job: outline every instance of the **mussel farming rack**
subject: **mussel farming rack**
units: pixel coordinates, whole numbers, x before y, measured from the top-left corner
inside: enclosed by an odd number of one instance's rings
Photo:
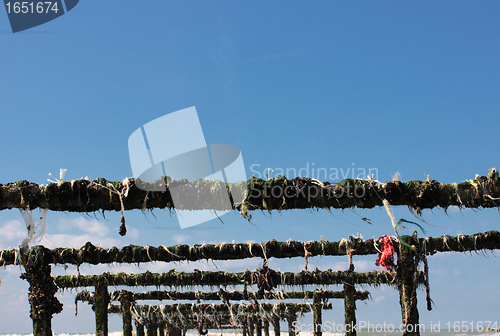
[[[75,300],[92,303],[96,320],[96,335],[108,335],[108,313],[122,314],[124,336],[131,336],[133,321],[138,336],[144,335],[146,327],[148,336],[179,335],[189,329],[197,329],[202,336],[210,328],[242,328],[243,335],[269,336],[269,325],[279,336],[281,320],[287,320],[290,336],[296,335],[292,326],[298,315],[312,312],[315,336],[321,336],[322,310],[331,309],[330,299],[344,299],[346,326],[356,324],[356,301],[369,299],[369,292],[356,289],[356,285],[394,285],[399,292],[404,335],[419,335],[419,316],[417,306],[417,286],[426,286],[427,310],[432,308],[429,287],[427,256],[440,252],[454,251],[458,252],[500,249],[500,233],[495,231],[466,235],[419,238],[416,234],[400,237],[389,206],[406,205],[418,215],[424,209],[454,206],[469,208],[498,208],[500,199],[500,184],[498,172],[494,167],[488,174],[462,183],[441,184],[433,180],[403,182],[393,181],[382,183],[372,180],[344,180],[337,185],[306,178],[287,180],[284,176],[266,181],[254,178],[235,184],[223,185],[214,181],[200,180],[195,182],[215,197],[231,190],[246,188],[248,193],[242,203],[231,206],[248,219],[252,210],[277,210],[315,208],[369,208],[385,206],[391,219],[397,237],[384,236],[374,240],[351,237],[340,241],[280,242],[274,240],[258,243],[224,243],[216,245],[134,246],[105,249],[88,243],[80,249],[21,245],[18,249],[0,251],[0,266],[22,265],[25,271],[20,277],[29,282],[29,299],[35,336],[52,336],[51,322],[53,315],[62,311],[62,305],[55,295],[59,289],[93,287],[92,291],[84,290],[76,295]],[[37,208],[59,211],[82,212],[113,210],[122,212],[120,234],[126,234],[124,211],[136,209],[173,208],[169,190],[150,193],[138,188],[134,179],[127,178],[122,182],[111,182],[101,179],[90,181],[85,179],[41,185],[23,181],[0,186],[0,210],[18,208],[25,212]],[[176,262],[204,260],[236,260],[256,257],[263,258],[263,267],[238,273],[204,271],[178,272],[174,269],[165,273],[79,275],[71,276],[51,276],[51,264],[93,265],[119,263]],[[316,256],[345,256],[349,258],[348,270],[308,270],[308,258]],[[276,271],[268,267],[269,258],[305,258],[304,270],[296,273]],[[354,270],[352,255],[378,255],[377,262],[387,270],[361,273]],[[127,290],[109,290],[117,286],[137,287],[142,286],[170,287],[170,291],[160,290],[141,293]],[[137,300],[166,300],[176,302],[164,305],[138,305]],[[185,182],[165,178],[156,182],[171,187]],[[179,287],[212,288],[212,291],[172,291]],[[200,198],[190,211],[208,208]],[[341,292],[323,288],[331,285],[343,285]],[[277,187],[286,192],[278,197],[270,191]],[[356,336],[356,329],[345,329],[347,335]],[[227,291],[227,286],[244,287],[231,291]],[[316,290],[305,290],[306,286],[314,286]],[[422,261],[424,271],[417,268]],[[227,210],[221,201],[220,210]],[[219,303],[206,303],[201,301],[215,301]]]

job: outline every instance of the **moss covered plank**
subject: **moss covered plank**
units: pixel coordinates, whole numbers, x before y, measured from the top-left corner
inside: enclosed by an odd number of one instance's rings
[[[347,244],[342,242],[315,241],[303,242],[297,241],[279,242],[275,240],[259,243],[232,243],[193,245],[157,246],[159,247],[130,245],[119,249],[115,247],[107,249],[94,245],[89,242],[81,248],[58,248],[51,250],[44,247],[36,247],[44,249],[47,256],[46,262],[54,264],[74,264],[79,265],[85,263],[91,264],[128,263],[141,263],[157,261],[169,262],[207,260],[232,260],[256,257],[267,258],[283,258],[304,257],[304,250],[308,251],[309,256],[342,256],[346,255]],[[373,239],[364,240],[351,238],[349,244],[350,248],[354,250],[353,255],[377,254]],[[16,250],[0,251],[0,265],[15,264]]]
[[[121,182],[112,182],[102,178],[91,181],[85,179],[41,185],[27,181],[21,181],[4,185],[0,183],[0,210],[16,208],[45,208],[56,211],[82,212],[143,209],[173,209],[174,205],[168,188],[186,187],[196,191],[190,205],[183,210],[200,210],[204,209],[223,210],[238,209],[245,217],[252,210],[279,210],[317,208],[371,208],[382,205],[382,200],[386,199],[393,205],[406,205],[418,210],[439,207],[459,206],[470,208],[485,208],[498,207],[499,203],[495,198],[500,198],[500,183],[497,169],[491,168],[486,176],[478,176],[474,179],[459,183],[443,184],[433,180],[403,182],[393,181],[382,183],[371,180],[347,179],[339,183],[320,182],[314,179],[298,177],[290,180],[283,176],[273,179],[265,180],[254,178],[234,184],[225,185],[219,181],[199,180],[190,183],[186,180],[175,181],[166,176],[146,187],[157,191],[148,192],[137,186],[139,182],[132,178],[127,178]],[[246,197],[241,204],[234,204],[228,209],[221,194],[236,190],[246,190]]]
[[[282,284],[290,286],[300,286],[312,284],[331,285],[344,283],[350,277],[355,284],[366,284],[376,286],[382,284],[393,284],[394,274],[383,271],[376,271],[360,273],[352,273],[348,275],[344,272],[331,270],[323,271],[318,270],[312,271],[303,271],[298,273],[284,272],[278,272],[268,269],[264,273],[262,270],[248,271],[237,273],[231,273],[223,271],[216,272],[195,270],[191,273],[172,271],[164,273],[153,273],[149,272],[138,274],[130,274],[122,273],[112,274],[108,272],[101,275],[75,276],[54,276],[54,282],[61,288],[69,288],[95,286],[102,281],[109,286],[166,286],[178,288],[196,286],[222,286],[247,284],[252,285],[270,290]],[[423,281],[423,273],[419,279]]]
[[[44,249],[45,262],[53,264],[72,264],[79,265],[85,263],[91,264],[122,263],[141,263],[155,261],[172,262],[176,261],[219,260],[229,260],[250,258],[254,257],[281,258],[303,257],[306,249],[311,256],[341,256],[346,255],[346,249],[349,244],[353,255],[362,255],[377,254],[373,239],[364,240],[351,237],[348,244],[345,239],[338,242],[318,241],[302,242],[298,241],[280,242],[275,240],[259,243],[232,243],[192,245],[161,246],[157,247],[129,245],[119,249],[115,247],[107,249],[88,243],[81,248],[58,248],[51,250],[41,246],[32,247],[36,250]],[[446,235],[436,238],[419,238],[417,245],[419,251],[424,251],[428,254],[452,251],[458,252],[500,249],[500,234],[497,230],[469,235],[459,235],[454,237]],[[15,264],[18,251],[13,249],[0,251],[0,266]]]
[[[282,303],[261,303],[256,305],[252,303],[248,304],[233,304],[229,306],[225,304],[197,304],[193,303],[164,305],[136,305],[135,308],[138,313],[153,314],[158,313],[169,314],[178,314],[176,313],[189,314],[198,313],[202,311],[207,314],[214,313],[224,313],[225,317],[230,310],[239,314],[246,313],[252,314],[262,312],[260,311],[272,312],[277,315],[281,314],[285,314],[289,312],[311,312],[312,306],[311,304],[303,303]],[[327,310],[332,309],[332,303],[326,302],[320,304],[322,309]],[[110,310],[115,313],[119,313],[121,309],[119,305],[111,305]]]
[[[111,292],[109,297],[114,298],[121,301],[122,296],[130,297],[129,301],[146,300],[195,300],[216,301],[221,300],[225,302],[229,300],[238,301],[256,299],[277,300],[314,298],[315,292],[319,298],[330,299],[345,299],[344,291],[333,291],[329,290],[315,291],[302,291],[282,292],[280,291],[271,293],[269,292],[262,293],[258,292],[226,291],[221,290],[217,292],[211,292],[193,291],[189,292],[169,291],[153,291],[137,293],[122,290],[117,292]],[[93,295],[86,291],[78,293],[75,297],[75,301],[80,301],[94,303]],[[356,300],[367,300],[371,294],[367,291],[356,291]]]

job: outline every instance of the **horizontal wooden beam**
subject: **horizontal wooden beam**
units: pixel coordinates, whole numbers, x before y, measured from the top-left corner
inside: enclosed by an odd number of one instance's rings
[[[45,208],[54,211],[85,212],[164,208],[175,209],[169,188],[186,188],[186,191],[195,190],[189,203],[181,206],[182,210],[228,210],[237,209],[246,217],[251,209],[263,211],[316,208],[371,208],[382,205],[382,200],[386,199],[393,205],[402,205],[409,206],[417,210],[441,207],[458,206],[472,208],[485,208],[498,207],[498,202],[494,199],[500,197],[500,182],[497,169],[491,168],[488,174],[462,183],[442,184],[434,180],[414,181],[405,182],[393,181],[382,183],[371,180],[347,179],[339,183],[320,182],[314,179],[298,177],[290,180],[283,176],[274,179],[264,180],[253,177],[249,180],[227,185],[221,182],[200,179],[189,184],[187,180],[173,180],[169,177],[164,177],[152,184],[143,184],[132,178],[127,178],[121,182],[111,181],[101,178],[91,181],[84,179],[41,185],[27,181],[21,181],[4,185],[0,183],[0,210],[16,208],[26,209]],[[240,203],[227,205],[221,195],[232,192],[246,192],[246,198]]]
[[[81,248],[57,248],[52,250],[41,246],[35,246],[29,251],[28,258],[31,256],[35,258],[43,252],[45,263],[54,264],[71,264],[80,265],[85,263],[92,264],[129,263],[141,263],[157,261],[170,262],[206,260],[232,260],[256,257],[265,258],[283,258],[304,257],[307,250],[308,257],[321,256],[339,256],[346,255],[346,250],[350,249],[353,255],[369,255],[378,253],[375,244],[379,240],[355,238],[351,237],[337,242],[321,241],[300,242],[296,241],[279,242],[275,240],[259,243],[230,243],[194,245],[157,246],[159,247],[130,245],[119,249],[115,247],[107,249],[88,243]],[[469,235],[459,235],[454,237],[446,235],[435,238],[430,237],[414,240],[417,251],[429,254],[452,251],[459,252],[500,249],[500,234],[497,230]],[[17,249],[0,251],[0,266],[16,264]]]
[[[189,292],[169,291],[152,291],[139,293],[123,290],[119,291],[110,292],[109,297],[116,301],[120,300],[121,295],[128,293],[133,301],[142,300],[184,300],[225,301],[262,300],[260,299],[273,300],[300,299],[312,299],[315,294],[322,298],[329,299],[344,299],[346,294],[342,291],[321,290],[313,291],[299,291],[285,292],[281,291],[260,293],[260,292],[228,291],[221,290],[214,292],[193,291]],[[93,292],[78,292],[75,297],[75,301],[80,301],[93,303]],[[367,291],[356,291],[356,300],[367,300],[371,294]]]
[[[262,286],[268,289],[274,288],[279,285],[296,286],[303,286],[312,284],[329,285],[341,284],[347,281],[357,284],[366,284],[376,286],[382,284],[393,284],[395,275],[384,271],[376,271],[360,273],[354,272],[350,273],[330,270],[324,271],[317,270],[313,271],[303,271],[298,273],[284,272],[278,272],[270,269],[262,270],[248,271],[237,273],[231,273],[224,271],[217,272],[196,270],[191,273],[179,272],[172,270],[166,273],[154,273],[148,272],[140,274],[133,274],[119,273],[115,274],[107,273],[100,275],[76,276],[55,276],[54,281],[59,288],[70,288],[96,286],[97,284],[104,283],[109,286],[160,286],[179,287],[206,286],[249,285]],[[423,274],[420,275],[423,281]]]

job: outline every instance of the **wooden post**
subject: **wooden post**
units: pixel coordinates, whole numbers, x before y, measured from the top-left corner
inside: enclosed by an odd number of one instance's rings
[[[108,313],[109,295],[107,286],[104,282],[100,282],[95,288],[95,302],[94,307],[96,323],[96,336],[108,336]]]
[[[55,296],[58,289],[51,276],[51,266],[45,262],[45,248],[42,246],[35,246],[27,253],[20,251],[23,262],[26,272],[21,274],[21,279],[25,279],[30,283],[29,290],[30,314],[33,324],[33,334],[36,336],[52,336],[51,321],[53,314],[61,312],[63,306]]]
[[[317,290],[315,290],[313,296],[313,322],[314,330],[313,332],[314,336],[322,336],[322,309],[320,292]]]
[[[181,336],[185,334],[185,330],[182,330],[178,327],[174,325],[170,324],[168,324],[167,327],[167,332],[168,336]]]
[[[398,248],[396,248],[397,256],[397,265],[396,269],[397,275],[396,281],[400,296],[400,302],[402,314],[402,322],[405,328],[402,336],[419,336],[420,334],[419,315],[417,307],[417,296],[416,291],[418,284],[416,277],[418,270],[415,250],[412,249],[400,243]],[[417,238],[415,234],[415,237],[405,236],[401,236],[400,239],[410,246],[415,243],[412,238]]]
[[[122,314],[123,326],[123,336],[132,336],[132,324],[131,307],[132,293],[124,290],[120,293],[121,310]]]
[[[254,316],[254,319],[256,327],[256,336],[262,336],[262,322],[259,316]]]
[[[145,335],[144,326],[145,325],[140,324],[136,321],[135,320],[136,332],[136,336],[143,336]]]
[[[153,323],[151,323],[146,325],[146,335],[149,336],[158,336],[158,330],[157,326]]]
[[[247,318],[248,332],[249,336],[254,336],[254,319],[253,315],[248,315]]]
[[[264,321],[264,336],[270,336],[269,333],[269,321],[270,320],[266,319]]]
[[[158,336],[165,336],[165,327],[163,323],[161,324],[160,325],[158,329]]]
[[[345,311],[345,332],[346,336],[356,336],[357,332],[356,331],[356,312],[355,314],[356,306],[356,291],[354,283],[351,279],[350,273],[349,276],[349,280],[344,283],[344,293],[345,297],[344,301]]]
[[[244,320],[242,327],[242,336],[247,336],[248,331],[247,327],[248,329],[248,323],[245,321]]]
[[[297,319],[297,313],[295,312],[291,313],[287,316],[288,324],[289,336],[294,336],[297,334],[293,325],[294,323]]]
[[[272,321],[274,333],[274,336],[280,336],[281,333],[280,328],[280,318],[278,317],[273,317]]]

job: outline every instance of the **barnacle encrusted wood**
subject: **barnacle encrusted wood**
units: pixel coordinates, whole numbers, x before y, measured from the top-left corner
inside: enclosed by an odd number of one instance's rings
[[[52,264],[74,264],[79,265],[85,263],[94,264],[117,263],[141,263],[153,261],[160,261],[169,262],[186,260],[191,261],[211,259],[216,260],[223,260],[242,259],[255,257],[268,258],[282,258],[303,257],[305,249],[310,253],[309,257],[322,255],[327,256],[338,256],[345,255],[347,244],[342,244],[342,240],[338,242],[318,241],[303,242],[297,241],[279,242],[275,240],[259,243],[232,243],[193,245],[177,245],[169,247],[163,246],[155,247],[149,246],[145,247],[133,245],[126,246],[120,249],[116,248],[105,249],[88,243],[80,249],[70,248],[58,248],[51,250],[44,247],[35,247],[39,249],[44,249],[45,261]],[[497,230],[469,235],[459,235],[454,237],[446,235],[436,238],[418,238],[417,249],[431,255],[436,252],[461,251],[492,250],[500,248],[500,234]],[[351,238],[348,243],[353,255],[365,255],[378,253],[374,245],[375,241],[371,239]],[[15,264],[18,250],[5,250],[0,252],[0,266]]]
[[[54,282],[61,288],[70,288],[94,286],[103,282],[110,286],[167,286],[180,288],[196,286],[207,286],[250,285],[260,286],[265,284],[273,288],[279,285],[299,286],[313,284],[331,285],[344,283],[348,279],[357,284],[367,284],[376,286],[382,284],[393,284],[395,275],[384,271],[377,271],[346,274],[345,272],[328,270],[324,271],[316,270],[311,272],[303,271],[298,273],[280,272],[268,269],[263,273],[261,268],[256,270],[234,273],[223,271],[216,272],[195,270],[193,273],[178,272],[174,270],[164,273],[153,273],[149,272],[137,274],[116,273],[118,274],[105,273],[101,275],[75,276],[54,276]],[[423,275],[421,272],[418,277],[419,282],[423,283]]]
[[[339,256],[346,254],[346,246],[340,242],[314,241],[305,242],[297,241],[279,242],[274,239],[266,242],[258,243],[249,242],[245,243],[197,244],[192,246],[186,245],[178,245],[167,247],[162,245],[158,247],[129,245],[119,249],[115,247],[105,249],[94,245],[89,242],[80,249],[70,248],[58,248],[51,250],[44,248],[47,262],[55,264],[81,264],[86,263],[93,264],[118,263],[141,263],[155,261],[171,262],[176,261],[193,261],[210,259],[215,260],[225,260],[242,259],[255,257],[278,258],[288,258],[304,256],[305,249],[310,253],[310,257],[321,255]],[[351,249],[355,250],[352,254],[376,254],[373,239],[363,240],[358,238],[352,240]],[[16,251],[12,250],[7,250],[0,253],[0,265],[14,263]]]
[[[30,250],[25,267],[26,272],[21,274],[21,278],[26,280],[30,283],[28,297],[30,304],[30,317],[32,317],[34,334],[41,336],[52,336],[51,322],[53,315],[61,312],[63,306],[55,296],[58,289],[54,283],[51,274],[51,266],[44,261],[44,250],[35,248]]]
[[[226,192],[247,190],[247,195],[242,204],[233,204],[231,208],[240,210],[243,216],[247,216],[249,210],[276,210],[318,208],[347,208],[351,207],[370,208],[382,205],[382,200],[387,199],[391,205],[406,205],[418,210],[437,207],[459,206],[472,208],[487,207],[499,207],[500,187],[499,175],[497,169],[491,168],[488,174],[462,183],[442,184],[434,180],[401,182],[393,181],[382,183],[372,180],[348,179],[336,184],[300,177],[289,180],[283,176],[274,179],[264,180],[254,177],[247,181],[224,185],[220,182],[200,179],[189,184],[191,189],[200,191],[198,199],[193,194],[193,199],[184,210],[198,210],[203,209],[228,210],[222,196]],[[96,211],[164,208],[173,209],[174,205],[168,188],[183,186],[187,184],[187,180],[173,180],[167,176],[150,185],[149,189],[159,190],[168,186],[165,191],[146,191],[138,188],[136,179],[128,178],[121,182],[111,182],[102,178],[91,181],[85,179],[41,185],[26,181],[21,181],[4,185],[0,183],[0,210],[16,208],[47,208],[53,211],[88,212]],[[207,194],[212,196],[211,200],[206,199]]]
[[[243,303],[235,303],[230,306],[223,304],[195,304],[191,303],[183,304],[161,305],[138,305],[134,307],[137,311],[143,311],[147,313],[152,312],[155,310],[164,314],[169,313],[175,313],[190,314],[204,312],[227,312],[231,310],[241,313],[257,313],[261,311],[271,312],[276,315],[284,317],[289,313],[294,312],[294,313],[307,312],[311,312],[311,305],[306,303],[282,303],[263,303],[256,305],[252,303],[245,304]],[[320,304],[323,310],[332,309],[332,303],[326,302]],[[113,312],[118,312],[119,306],[116,305],[112,305],[110,311]]]
[[[109,293],[110,298],[116,298],[118,301],[122,295],[130,295],[131,301],[140,300],[190,300],[221,301],[226,302],[229,300],[237,301],[261,299],[272,300],[297,299],[313,298],[315,294],[320,298],[329,299],[344,299],[345,295],[344,291],[319,290],[316,291],[268,292],[263,293],[257,292],[227,291],[221,290],[214,292],[191,291],[189,292],[171,291],[152,291],[140,293],[136,293],[123,290]],[[93,292],[83,291],[75,294],[75,302],[80,301],[85,302],[94,303],[94,297]],[[355,296],[356,300],[368,300],[370,293],[367,291],[356,291]]]

